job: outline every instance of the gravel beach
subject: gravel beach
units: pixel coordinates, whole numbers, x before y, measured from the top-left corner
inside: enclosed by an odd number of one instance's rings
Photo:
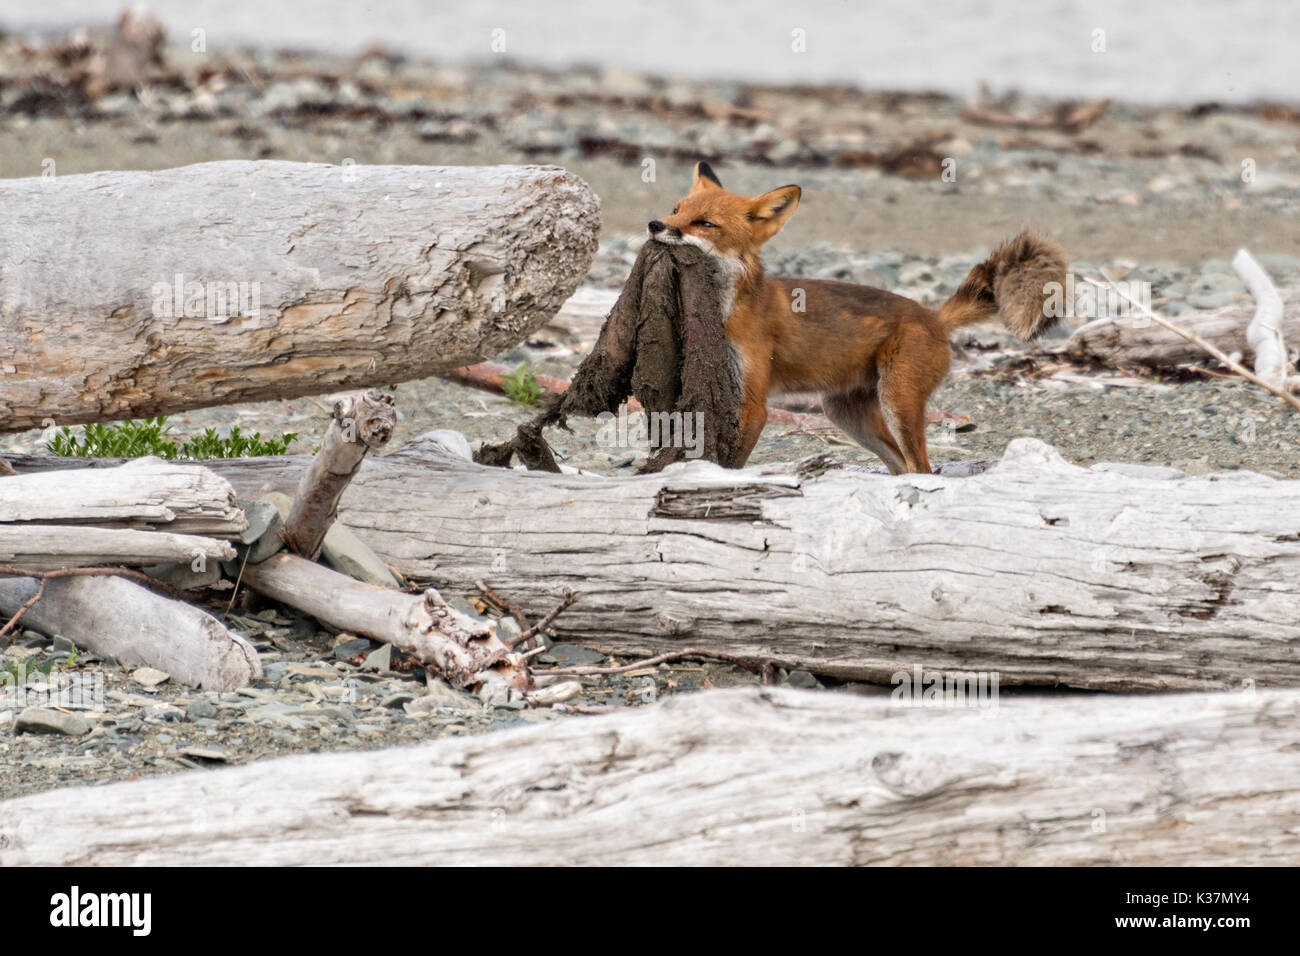
[[[554,72],[503,65],[470,68],[410,59],[375,50],[362,57],[247,50],[201,56],[169,47],[167,81],[91,97],[58,82],[66,38],[40,43],[0,37],[0,176],[64,175],[106,169],[160,169],[206,160],[268,158],[330,163],[413,164],[556,163],[584,177],[602,198],[602,242],[584,283],[617,290],[636,256],[647,220],[667,211],[688,186],[693,162],[708,159],[733,191],[754,193],[794,181],[803,187],[803,205],[766,257],[770,273],[869,283],[934,305],[946,298],[989,248],[1024,225],[1051,235],[1071,252],[1074,272],[1150,284],[1152,306],[1168,315],[1252,302],[1229,263],[1238,246],[1251,249],[1291,303],[1300,296],[1300,109],[1289,104],[1151,106],[1116,103],[1080,131],[992,126],[964,117],[965,102],[944,94],[676,80],[598,68]],[[376,643],[326,632],[307,619],[257,603],[233,607],[227,622],[250,638],[262,658],[264,680],[232,694],[203,693],[74,651],[64,638],[20,630],[4,648],[0,666],[27,674],[27,697],[0,701],[0,799],[54,787],[205,768],[289,752],[379,747],[568,717],[559,710],[487,708],[471,697],[435,688]],[[1243,468],[1294,479],[1300,462],[1300,416],[1276,398],[1213,367],[1145,371],[1078,368],[1052,354],[1070,328],[1030,350],[992,326],[958,334],[953,372],[931,404],[972,420],[960,429],[932,426],[927,438],[934,463],[998,456],[1011,439],[1030,435],[1052,444],[1071,462],[1123,461],[1175,467],[1191,474]],[[506,440],[535,409],[437,377],[394,385],[400,427],[390,449],[432,428],[461,430],[472,443]],[[334,395],[198,410],[169,417],[181,439],[206,428],[300,435],[292,450],[306,454],[322,439]],[[683,663],[587,680],[577,709],[644,705],[669,694],[759,681],[758,676],[728,665]],[[834,430],[768,424],[751,463],[786,461],[824,451],[843,462],[877,465],[879,460]],[[570,379],[591,342],[549,327],[492,360]],[[631,473],[642,453],[598,444],[595,422],[573,420],[574,433],[551,435],[562,464],[610,473]],[[99,689],[95,707],[64,708],[82,720],[46,727],[35,713],[50,685],[74,675]],[[1049,115],[1056,104],[1009,94],[985,98],[983,105],[1027,117]],[[0,452],[43,452],[48,432],[0,435]],[[562,644],[538,664],[623,663]],[[810,673],[780,674],[779,681],[819,687]],[[839,687],[840,692],[887,693],[889,688]],[[446,595],[477,615],[470,595]],[[956,181],[941,178],[949,161]]]

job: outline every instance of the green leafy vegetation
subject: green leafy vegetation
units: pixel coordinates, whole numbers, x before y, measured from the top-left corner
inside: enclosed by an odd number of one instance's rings
[[[527,406],[533,406],[539,401],[543,394],[543,390],[531,369],[530,363],[524,362],[510,374],[503,376],[503,390],[512,403]]]
[[[253,457],[284,454],[297,437],[297,432],[287,432],[278,438],[263,439],[260,433],[245,435],[238,426],[232,427],[228,436],[222,438],[213,427],[182,443],[171,436],[165,417],[161,416],[137,422],[131,421],[107,424],[94,423],[84,426],[80,439],[67,425],[63,427],[46,444],[52,454],[69,457],[132,458],[155,456],[166,459],[189,459],[198,460],[220,458]]]

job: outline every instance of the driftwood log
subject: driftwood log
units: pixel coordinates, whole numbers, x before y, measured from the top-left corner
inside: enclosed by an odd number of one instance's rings
[[[187,603],[164,597],[121,577],[96,576],[48,579],[43,596],[24,615],[22,622],[47,634],[62,635],[102,657],[110,656],[129,666],[145,665],[165,671],[179,682],[206,690],[230,691],[258,680],[262,672],[256,650],[242,637],[229,631],[215,617]],[[25,577],[0,578],[0,614],[9,617],[36,594],[38,581]]]
[[[226,769],[48,792],[0,803],[0,865],[464,865],[655,865],[1289,865],[1300,856],[1300,749],[1300,693],[1290,691],[1134,697],[1031,698],[1003,702],[996,710],[901,707],[885,699],[769,688],[684,695],[644,710],[380,751],[295,756]]]
[[[621,478],[533,473],[475,466],[430,436],[362,465],[341,508],[340,518],[400,573],[448,592],[473,593],[484,578],[533,618],[552,607],[556,587],[567,583],[586,593],[556,628],[563,637],[613,654],[655,654],[699,645],[748,659],[840,677],[887,682],[917,662],[933,669],[997,671],[1003,684],[1065,685],[1105,690],[1163,690],[1300,684],[1300,626],[1293,595],[1300,590],[1300,484],[1243,472],[1184,478],[1173,470],[1127,465],[1072,466],[1039,441],[1018,438],[996,467],[971,477],[885,476],[822,464],[724,471],[699,462],[656,475]],[[245,496],[294,488],[308,459],[291,457],[209,463]],[[13,457],[19,471],[85,463]]]
[[[0,564],[35,572],[106,565],[130,567],[179,562],[194,570],[237,556],[229,540],[249,528],[229,483],[201,465],[148,458],[105,468],[86,468],[7,477],[0,481]],[[230,690],[247,684],[260,676],[260,664],[251,646],[207,613],[119,577],[104,575],[47,579],[36,603],[23,612],[22,625],[61,635],[101,656],[112,656],[127,664],[145,664],[165,671],[183,683],[208,689]],[[40,582],[31,576],[0,576],[0,621],[6,621],[39,594]]]
[[[1206,360],[1205,352],[1194,344],[1140,314],[1095,319],[1076,329],[1065,346],[1071,357],[1083,361],[1094,361],[1113,367],[1133,366],[1168,367]],[[1255,313],[1254,308],[1233,306],[1212,311],[1180,314],[1171,320],[1226,354],[1240,353],[1247,365],[1253,365],[1256,357],[1253,345],[1247,341],[1246,332]],[[1293,343],[1300,342],[1300,304],[1285,308],[1281,330],[1286,340]]]
[[[396,412],[391,394],[371,390],[342,398],[334,404],[331,421],[319,451],[302,477],[285,525],[285,539],[295,552],[313,560],[318,557],[325,537],[337,514],[338,502],[367,452],[385,445],[390,438],[396,425]]]
[[[237,554],[229,541],[194,535],[179,535],[166,532],[131,529],[86,527],[71,525],[23,525],[0,525],[0,563],[38,570],[108,565],[144,566],[162,563],[196,564],[208,561],[232,560]]]
[[[249,527],[243,511],[236,505],[230,483],[198,464],[142,458],[105,468],[65,470],[47,474],[13,476],[0,483],[0,524],[14,524],[20,528],[29,523],[72,524],[105,528],[150,528],[172,532],[226,536],[234,536]]]
[[[242,581],[260,593],[305,612],[327,626],[387,642],[432,669],[451,686],[476,693],[486,702],[494,705],[522,699],[533,689],[526,662],[498,637],[494,628],[464,615],[446,603],[434,589],[417,596],[362,583],[296,555],[281,553],[259,563],[245,566]]]
[[[517,343],[548,320],[578,285],[596,248],[598,201],[583,180],[554,166],[422,167],[222,161],[156,172],[120,172],[0,181],[0,431],[165,414],[198,407],[316,394],[354,386],[388,385],[472,363]]]

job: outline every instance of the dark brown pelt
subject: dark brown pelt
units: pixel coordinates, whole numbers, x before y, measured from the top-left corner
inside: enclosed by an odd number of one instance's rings
[[[678,411],[684,416],[702,412],[702,458],[729,467],[738,467],[740,386],[733,376],[714,264],[701,250],[691,246],[671,246],[651,241],[644,245],[590,355],[581,364],[564,395],[554,398],[546,411],[518,429],[516,436],[506,443],[482,446],[474,457],[480,463],[507,466],[515,454],[531,469],[559,471],[541,433],[543,426],[564,425],[567,415],[593,416],[617,410],[630,394],[650,413]],[[686,456],[683,446],[654,449],[641,471],[656,471]]]

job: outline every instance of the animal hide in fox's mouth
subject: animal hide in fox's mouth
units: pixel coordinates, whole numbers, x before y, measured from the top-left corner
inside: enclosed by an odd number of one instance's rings
[[[616,412],[629,395],[636,397],[648,415],[679,415],[699,424],[700,432],[691,448],[663,433],[640,472],[655,472],[676,461],[695,456],[728,467],[739,467],[741,390],[725,335],[720,278],[713,258],[694,246],[645,242],[614,307],[606,319],[592,352],[584,359],[564,394],[553,398],[546,411],[518,428],[515,437],[505,443],[481,446],[474,456],[476,462],[507,467],[515,454],[532,470],[560,471],[541,431],[552,424],[567,428],[567,415],[597,416],[603,412]]]

